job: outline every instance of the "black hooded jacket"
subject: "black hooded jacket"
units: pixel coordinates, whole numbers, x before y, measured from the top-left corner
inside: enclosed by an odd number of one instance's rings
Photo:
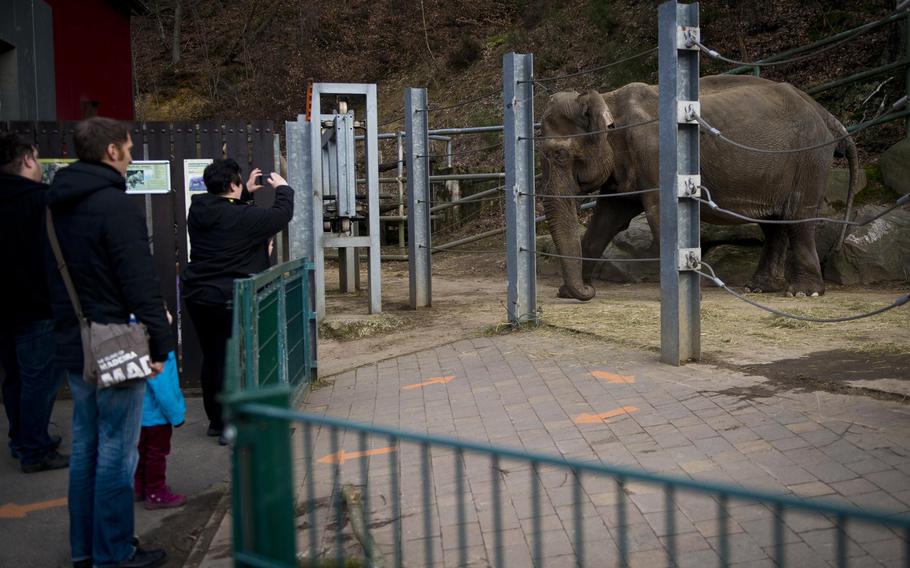
[[[34,321],[50,319],[51,315],[44,258],[45,234],[45,202],[48,185],[20,176],[0,173],[0,259],[4,265],[3,275],[0,279],[0,310],[3,328],[7,329]]]
[[[174,348],[173,338],[167,321],[158,279],[149,249],[149,241],[144,217],[139,209],[127,196],[124,178],[113,168],[101,163],[79,161],[57,172],[47,198],[60,245],[85,315],[91,321],[102,323],[127,323],[132,312],[149,330],[151,359],[161,363]],[[77,319],[49,246],[46,254],[57,344],[57,360],[62,367],[75,372],[82,370],[83,359]]]
[[[189,212],[187,226],[190,242],[190,261],[181,276],[183,297],[186,301],[214,305],[230,305],[233,295],[233,280],[239,278],[245,278],[269,268],[268,240],[289,223],[293,215],[293,190],[288,186],[279,186],[276,190],[274,205],[269,208],[257,207],[250,202],[207,193],[194,196]]]

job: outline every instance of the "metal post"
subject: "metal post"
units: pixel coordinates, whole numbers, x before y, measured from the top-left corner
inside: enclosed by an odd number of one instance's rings
[[[396,138],[397,154],[397,178],[396,178],[398,190],[398,216],[403,220],[405,215],[405,201],[404,178],[404,159],[403,132],[399,130],[395,133]],[[399,249],[404,249],[406,244],[406,228],[403,221],[398,221],[398,245]]]
[[[536,244],[534,194],[534,155],[533,62],[533,54],[506,53],[503,58],[505,175],[506,203],[507,293],[507,315],[510,323],[537,322],[536,289]]]
[[[367,129],[365,143],[365,169],[367,173],[369,250],[368,255],[368,282],[370,301],[369,314],[381,313],[381,274],[380,251],[379,164],[377,91],[375,84],[369,84],[364,87],[364,93],[366,97],[366,107]]]
[[[699,34],[698,3],[682,5],[673,0],[659,5],[659,116],[660,206],[661,362],[677,366],[689,360],[697,360],[700,355],[700,278],[692,269],[697,268],[700,257],[699,203],[685,196],[698,193],[699,179],[699,125],[687,116],[687,111],[699,112],[699,67],[698,50],[686,47],[687,34]]]
[[[414,308],[430,306],[432,298],[431,291],[431,250],[429,182],[429,152],[427,100],[426,88],[406,88],[404,98],[408,174],[407,178],[408,198],[408,241],[410,305]]]

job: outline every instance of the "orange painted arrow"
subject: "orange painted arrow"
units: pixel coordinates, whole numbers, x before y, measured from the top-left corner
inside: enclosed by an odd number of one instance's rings
[[[317,460],[318,463],[327,464],[341,464],[348,460],[370,456],[387,454],[396,451],[396,447],[392,446],[390,447],[380,448],[363,451],[347,452],[341,450],[334,454],[330,454]]]
[[[603,379],[614,384],[627,384],[635,382],[635,377],[615,374],[605,371],[592,371],[591,375],[599,379]]]
[[[22,505],[11,503],[0,506],[0,518],[24,518],[29,513],[51,508],[66,506],[68,502],[67,497]]]
[[[625,414],[630,414],[639,410],[637,407],[631,406],[625,406],[614,410],[598,414],[584,414],[578,415],[575,419],[575,424],[590,424],[603,422],[611,418]]]
[[[456,376],[447,376],[443,377],[435,377],[423,382],[409,385],[402,387],[401,390],[410,390],[427,386],[435,384],[445,384],[453,380]]]

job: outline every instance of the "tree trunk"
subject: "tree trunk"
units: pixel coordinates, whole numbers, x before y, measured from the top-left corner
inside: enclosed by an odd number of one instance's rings
[[[181,34],[182,12],[182,0],[176,0],[173,30],[171,56],[171,64],[175,65],[179,62],[181,55]]]

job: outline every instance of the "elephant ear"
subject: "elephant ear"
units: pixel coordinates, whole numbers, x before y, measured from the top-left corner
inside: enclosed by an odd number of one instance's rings
[[[588,132],[600,130],[604,130],[613,126],[614,120],[611,112],[603,98],[597,91],[590,90],[584,93],[580,94],[576,97],[574,112],[572,114],[572,121],[579,127]]]

